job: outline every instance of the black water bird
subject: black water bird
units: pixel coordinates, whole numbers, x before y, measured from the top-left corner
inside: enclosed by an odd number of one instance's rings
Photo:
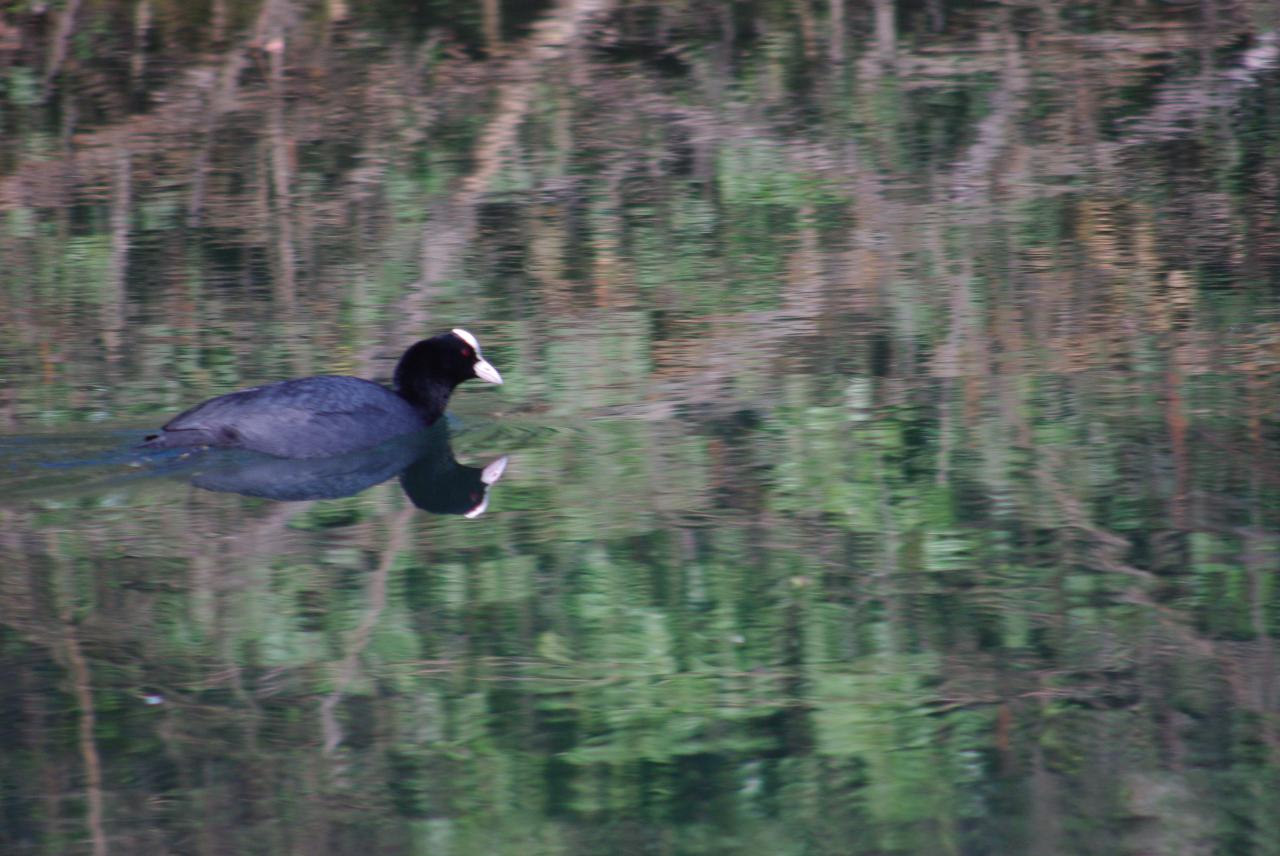
[[[143,445],[150,449],[205,447],[244,449],[284,458],[305,459],[338,456],[375,446],[396,437],[424,430],[440,418],[456,385],[473,378],[496,384],[504,382],[496,369],[482,357],[477,339],[466,330],[458,329],[417,342],[404,352],[394,372],[394,390],[372,381],[346,376],[320,376],[283,381],[230,393],[204,402],[174,417],[157,433],[149,435]]]

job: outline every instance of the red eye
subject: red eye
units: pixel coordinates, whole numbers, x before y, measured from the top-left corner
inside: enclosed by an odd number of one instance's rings
[[[469,346],[463,346],[462,352],[464,356],[470,358],[474,356],[474,350]]]

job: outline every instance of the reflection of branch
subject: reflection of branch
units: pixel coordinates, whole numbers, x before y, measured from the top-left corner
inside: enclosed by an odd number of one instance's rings
[[[360,624],[350,635],[346,655],[342,661],[333,691],[321,702],[320,713],[324,738],[324,753],[331,756],[342,741],[342,731],[335,715],[335,710],[355,676],[358,659],[369,643],[374,628],[386,604],[387,582],[392,565],[405,546],[410,521],[416,516],[416,508],[409,504],[389,522],[390,532],[377,568],[369,580],[368,605]]]
[[[85,787],[88,811],[86,820],[92,839],[94,856],[104,856],[107,852],[107,843],[103,823],[102,777],[101,762],[94,736],[96,717],[92,695],[90,670],[81,650],[69,614],[64,614],[62,618],[64,633],[64,653],[72,674],[74,691],[80,712],[79,725],[79,747],[85,770]]]
[[[1027,107],[1026,94],[1031,82],[1015,37],[1006,33],[1005,72],[1000,88],[992,97],[993,110],[978,124],[976,131],[977,138],[951,172],[951,186],[958,201],[965,202],[985,195],[984,191],[1003,154],[1017,142],[1019,129],[1014,118]]]
[[[90,669],[81,649],[75,627],[72,600],[75,589],[70,570],[65,561],[60,561],[63,578],[56,583],[62,602],[58,610],[58,623],[61,629],[61,646],[52,643],[53,650],[63,656],[71,673],[74,693],[79,711],[79,748],[85,772],[85,790],[87,806],[86,822],[91,836],[94,856],[104,856],[107,852],[107,842],[103,825],[102,766],[94,736],[96,716],[92,692]],[[56,555],[56,549],[51,538],[52,555]]]
[[[202,143],[195,157],[187,206],[187,216],[192,225],[198,225],[205,203],[205,192],[210,154],[212,148],[214,129],[217,121],[233,105],[240,74],[247,60],[247,46],[241,46],[228,52],[209,93],[203,119],[203,126],[200,132]]]
[[[1192,123],[1215,110],[1229,107],[1243,91],[1258,84],[1261,77],[1280,63],[1280,30],[1259,35],[1256,45],[1240,54],[1233,68],[1219,71],[1207,71],[1190,78],[1177,79],[1159,88],[1154,108],[1128,122],[1129,133],[1118,142],[1099,147],[1103,165],[1107,162],[1106,156],[1121,149],[1163,141],[1190,132]],[[1000,157],[1016,143],[1015,135],[1022,133],[1015,120],[1026,108],[1025,94],[1029,87],[1029,80],[1019,47],[1011,38],[1005,48],[1006,72],[1001,87],[991,98],[992,110],[976,127],[977,138],[952,168],[950,184],[955,198],[966,205],[985,197],[988,179],[1003,167]],[[1060,153],[1049,151],[1049,158],[1060,157]]]
[[[1068,491],[1051,471],[1061,464],[1057,455],[1052,449],[1041,448],[1033,450],[1042,458],[1036,472],[1037,478],[1054,499],[1067,525],[1089,536],[1093,547],[1092,558],[1100,570],[1125,575],[1146,581],[1156,580],[1153,573],[1133,566],[1124,561],[1122,555],[1133,547],[1128,539],[1098,526],[1090,520],[1082,502]]]
[[[1080,500],[1070,494],[1050,471],[1061,463],[1050,449],[1038,449],[1044,461],[1037,469],[1037,476],[1058,502],[1059,508],[1068,525],[1090,536],[1094,545],[1090,557],[1097,568],[1105,572],[1122,574],[1150,584],[1158,580],[1154,573],[1134,566],[1123,560],[1122,554],[1133,547],[1128,539],[1100,527],[1089,520]],[[1233,660],[1227,652],[1221,652],[1213,641],[1202,636],[1189,626],[1187,617],[1178,610],[1157,602],[1142,588],[1134,585],[1118,595],[1116,601],[1142,607],[1163,627],[1195,653],[1224,661],[1227,678],[1241,704],[1248,705],[1248,700]]]
[[[531,36],[521,45],[509,48],[512,57],[503,64],[498,76],[506,82],[498,89],[496,112],[481,135],[474,155],[475,167],[461,182],[450,200],[438,207],[428,219],[421,246],[421,272],[418,281],[408,286],[394,314],[398,321],[395,335],[385,337],[387,341],[405,341],[426,326],[429,300],[424,299],[431,289],[452,272],[475,230],[475,207],[490,183],[504,165],[507,154],[516,144],[519,129],[536,100],[535,95],[546,66],[575,48],[582,37],[588,22],[611,5],[611,0],[561,0],[553,11],[535,25]],[[361,361],[366,364],[372,361],[372,353],[364,354]]]
[[[524,55],[509,62],[501,75],[508,81],[499,91],[497,112],[487,126],[475,155],[476,166],[471,175],[463,180],[459,201],[470,204],[482,193],[503,164],[503,156],[515,144],[517,132],[534,101],[534,93],[544,67],[574,48],[582,35],[586,22],[607,7],[609,0],[562,0],[557,9],[534,27],[533,35],[526,41]]]
[[[1118,144],[1119,148],[1164,141],[1191,131],[1190,124],[1215,110],[1229,107],[1242,91],[1255,85],[1264,74],[1275,69],[1280,60],[1280,30],[1260,34],[1255,45],[1241,54],[1232,69],[1206,71],[1190,78],[1175,80],[1158,90],[1155,107],[1128,123],[1129,132]]]

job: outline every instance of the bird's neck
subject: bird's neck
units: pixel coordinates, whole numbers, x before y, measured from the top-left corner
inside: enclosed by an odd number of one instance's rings
[[[398,390],[400,395],[404,398],[420,412],[428,424],[434,423],[444,412],[453,391],[453,387],[446,384],[433,383],[416,386],[403,386]]]

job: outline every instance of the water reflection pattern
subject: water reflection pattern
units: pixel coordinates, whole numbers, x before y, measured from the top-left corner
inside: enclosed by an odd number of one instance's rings
[[[3,367],[0,530],[0,852],[175,853],[1273,853],[1280,836],[1280,682],[1277,678],[1280,294],[1280,75],[1272,0],[1003,4],[818,0],[718,3],[323,3],[109,1],[20,7],[0,12],[0,285]],[[476,334],[508,383],[467,394],[454,442],[464,461],[512,457],[481,520],[426,514],[392,481],[351,496],[278,503],[140,474],[103,452],[162,415],[260,379],[334,370],[386,377],[397,345],[460,323]],[[69,467],[34,469],[31,449],[65,449]]]

